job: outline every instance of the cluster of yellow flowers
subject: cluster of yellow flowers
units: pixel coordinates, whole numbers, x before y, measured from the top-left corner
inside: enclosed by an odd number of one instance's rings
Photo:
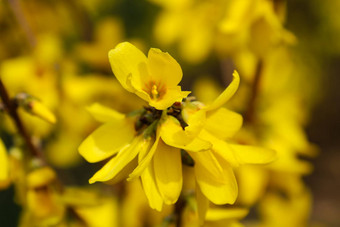
[[[308,225],[311,206],[311,194],[301,177],[312,172],[312,165],[299,157],[315,157],[318,149],[309,142],[304,130],[315,92],[314,84],[302,83],[308,71],[293,60],[293,53],[288,47],[296,43],[297,38],[284,27],[286,6],[285,1],[265,0],[158,0],[142,1],[134,6],[128,1],[95,0],[80,2],[59,1],[44,3],[38,0],[26,1],[14,0],[0,6],[0,24],[11,24],[0,39],[0,114],[0,188],[5,190],[14,186],[16,203],[23,208],[16,222],[18,226],[76,226],[103,227],[180,226],[184,227],[205,226],[286,226],[299,227]],[[168,52],[152,47],[145,56],[146,46],[160,46]],[[153,22],[152,33],[142,17]],[[4,20],[9,13],[16,22]],[[19,43],[21,48],[8,48]],[[247,215],[252,208],[255,215]],[[192,86],[192,91],[181,91]],[[177,58],[181,66],[169,53]]]

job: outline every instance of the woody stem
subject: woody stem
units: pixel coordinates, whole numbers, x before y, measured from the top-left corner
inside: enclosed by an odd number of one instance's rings
[[[5,108],[10,116],[13,120],[20,135],[21,135],[25,142],[29,150],[33,156],[41,158],[41,154],[39,150],[33,143],[17,112],[17,109],[13,102],[10,99],[7,91],[1,79],[0,80],[0,96],[3,102]]]
[[[36,43],[36,39],[32,30],[28,22],[26,21],[28,21],[24,14],[20,1],[16,0],[8,0],[9,5],[18,23],[23,31],[30,46],[32,48],[34,47]]]
[[[181,227],[182,225],[182,218],[183,210],[185,206],[185,199],[184,201],[183,197],[180,197],[176,203],[175,206],[174,214],[175,214],[176,225],[177,227]]]
[[[259,88],[263,69],[263,61],[260,59],[257,64],[254,77],[253,83],[251,88],[251,92],[248,103],[247,108],[244,115],[245,122],[251,122],[254,120],[254,116],[256,104],[256,100],[259,92]]]

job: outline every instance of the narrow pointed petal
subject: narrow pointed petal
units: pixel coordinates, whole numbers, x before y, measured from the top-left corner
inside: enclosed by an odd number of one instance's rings
[[[236,200],[238,192],[237,182],[231,167],[228,163],[224,163],[223,168],[223,181],[222,181],[211,175],[209,171],[201,163],[197,162],[195,164],[195,174],[197,182],[202,192],[209,200],[215,204],[219,205],[226,204],[233,204]]]
[[[182,175],[182,171],[181,154],[180,149],[166,145],[161,139],[154,155],[153,161],[156,181],[160,193],[165,203],[169,205],[173,204],[177,201],[181,191],[183,182]]]
[[[210,111],[218,108],[222,106],[234,95],[238,88],[240,80],[239,74],[236,72],[238,71],[234,71],[233,75],[233,79],[232,81],[229,85],[215,101],[205,109],[209,111]]]
[[[113,73],[124,88],[132,93],[135,90],[127,81],[130,74],[134,77],[139,77],[139,69],[143,64],[145,65],[147,60],[146,56],[140,50],[130,43],[124,42],[119,44],[113,49],[109,51],[109,59]]]
[[[218,138],[224,140],[228,138],[230,138],[241,128],[243,120],[241,115],[229,110],[225,108],[220,108],[215,111],[213,111],[209,112],[205,123],[205,129]]]
[[[146,168],[141,175],[141,179],[144,191],[147,198],[150,206],[152,209],[156,209],[157,211],[161,211],[162,209],[163,204],[163,200],[160,194],[156,184],[156,180],[154,174],[153,165],[149,164]]]
[[[132,160],[119,171],[111,180],[105,181],[105,184],[113,185],[118,183],[128,178],[129,174],[135,169],[138,163],[138,158],[136,157]]]
[[[95,103],[90,106],[87,109],[90,113],[97,121],[105,123],[108,122],[116,121],[120,121],[124,119],[125,117],[125,115],[105,106],[102,105],[98,103]]]
[[[140,151],[145,149],[148,148],[148,141],[143,139],[143,135],[139,137],[135,138],[132,143],[128,146],[124,148],[118,153],[116,157],[112,158],[108,163],[104,165],[104,167],[97,172],[89,181],[91,184],[97,181],[107,181],[113,179],[118,173],[122,171],[124,167],[128,165],[137,155]]]
[[[150,163],[151,162],[158,145],[160,139],[160,135],[156,135],[156,139],[150,150],[147,152],[140,153],[140,156],[138,161],[138,165],[131,174],[130,174],[128,179],[127,180],[129,181],[135,178],[140,176]]]
[[[276,153],[274,150],[260,147],[253,146],[241,145],[231,144],[230,146],[234,151],[234,153],[240,164],[265,164],[269,163],[273,161],[277,158]]]
[[[176,87],[181,80],[182,78],[182,70],[180,66],[176,60],[166,52],[162,52],[161,50],[155,48],[151,48],[149,51],[148,56],[148,67],[151,77],[150,79],[154,81],[161,81],[168,87],[173,88],[171,87]]]
[[[113,123],[107,123],[103,125],[97,129],[85,139],[78,149],[80,154],[90,163],[101,161],[113,155],[118,152],[122,148],[130,144],[135,135],[134,126],[129,122],[124,119]]]
[[[149,164],[149,165],[145,167],[144,171],[140,175],[143,188],[146,196],[148,200],[149,204],[152,209],[156,209],[157,211],[161,211],[162,209],[163,204],[163,200],[159,192],[158,188],[156,184],[156,181],[154,173],[154,167],[152,163]],[[145,149],[140,152],[138,156],[138,162],[141,163],[144,158],[148,155],[149,151]]]
[[[200,225],[203,225],[204,221],[205,221],[207,212],[209,207],[209,201],[203,194],[199,186],[196,181],[196,193],[197,207],[197,211]]]

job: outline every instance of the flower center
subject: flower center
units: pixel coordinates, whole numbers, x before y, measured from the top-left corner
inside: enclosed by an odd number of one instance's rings
[[[157,86],[154,84],[152,87],[151,91],[151,95],[152,99],[157,99],[159,97],[159,93],[157,89]]]
[[[148,93],[153,100],[157,99],[161,99],[164,95],[166,93],[166,89],[164,85],[160,82],[150,81],[150,82],[145,84],[145,88],[143,90]]]

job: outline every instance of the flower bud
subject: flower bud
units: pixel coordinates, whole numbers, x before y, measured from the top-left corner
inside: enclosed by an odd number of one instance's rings
[[[53,124],[56,123],[56,118],[54,114],[41,102],[37,99],[25,93],[21,93],[16,96],[16,100],[19,106],[24,108],[27,112],[38,117],[48,122]]]

